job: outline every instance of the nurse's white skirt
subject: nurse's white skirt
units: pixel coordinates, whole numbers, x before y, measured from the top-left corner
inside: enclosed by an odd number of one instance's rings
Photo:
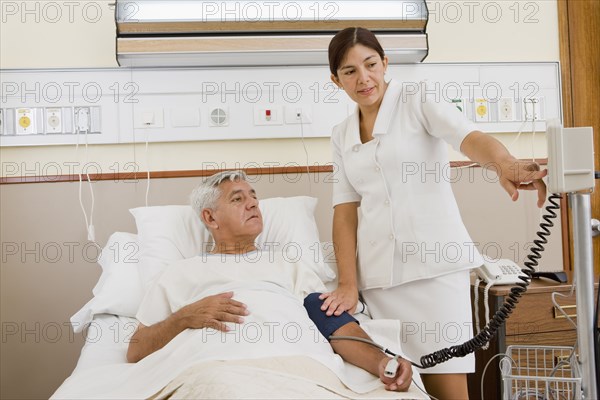
[[[400,321],[401,328],[400,339],[403,351],[410,360],[419,363],[420,357],[444,348],[464,343],[473,337],[473,327],[471,309],[469,269],[433,278],[416,281],[385,289],[378,288],[361,291],[373,318],[396,319]],[[474,353],[461,358],[455,358],[431,368],[419,370],[423,374],[438,373],[474,373],[475,365]]]

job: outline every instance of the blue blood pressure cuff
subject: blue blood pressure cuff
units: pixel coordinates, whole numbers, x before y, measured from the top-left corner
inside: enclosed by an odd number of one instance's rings
[[[349,323],[354,322],[359,323],[356,319],[347,312],[345,312],[338,316],[333,315],[329,316],[326,315],[326,311],[322,311],[321,307],[324,301],[319,299],[320,293],[310,293],[304,300],[304,306],[310,318],[323,336],[329,340],[329,338],[336,330]]]

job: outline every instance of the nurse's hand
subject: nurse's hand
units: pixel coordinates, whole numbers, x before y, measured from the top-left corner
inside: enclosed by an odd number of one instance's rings
[[[519,190],[538,190],[538,198],[537,205],[539,208],[543,207],[546,197],[546,185],[542,179],[548,174],[547,170],[540,171],[539,165],[534,162],[518,160],[513,158],[512,160],[501,164],[501,169],[498,173],[501,185],[510,196],[513,201],[517,200],[519,196]]]
[[[321,311],[326,311],[326,315],[329,316],[333,315],[338,316],[342,314],[345,311],[353,314],[356,308],[358,301],[358,291],[356,286],[344,285],[339,285],[337,289],[332,292],[322,293],[318,298],[324,301],[321,307]]]

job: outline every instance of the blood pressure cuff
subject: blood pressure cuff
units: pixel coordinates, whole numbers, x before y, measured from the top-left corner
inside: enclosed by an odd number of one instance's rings
[[[336,330],[349,323],[353,322],[360,323],[346,311],[339,316],[332,315],[327,317],[326,312],[320,309],[324,301],[319,299],[320,293],[310,293],[304,300],[304,306],[310,318],[323,336],[329,340],[329,338]]]

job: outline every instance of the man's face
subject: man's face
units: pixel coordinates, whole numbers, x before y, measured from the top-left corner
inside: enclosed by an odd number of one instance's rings
[[[212,214],[215,225],[215,229],[221,239],[233,242],[244,242],[250,239],[253,240],[262,232],[263,226],[263,222],[262,215],[258,206],[258,201],[255,190],[246,181],[240,180],[234,181],[226,181],[221,183],[219,187],[222,193]]]

